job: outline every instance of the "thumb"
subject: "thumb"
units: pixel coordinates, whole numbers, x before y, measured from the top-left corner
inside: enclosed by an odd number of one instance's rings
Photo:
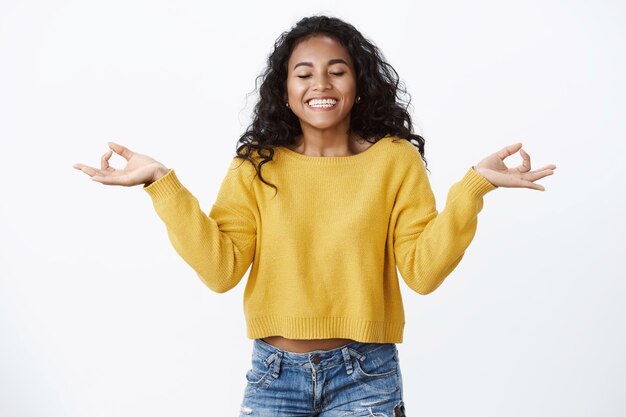
[[[107,142],[108,145],[111,150],[128,160],[133,156],[133,152],[129,149],[125,147],[114,142],[110,141],[111,142]]]
[[[503,160],[517,152],[522,146],[522,142],[517,142],[519,143],[512,144],[505,147],[498,152],[497,151],[497,156],[502,160]]]

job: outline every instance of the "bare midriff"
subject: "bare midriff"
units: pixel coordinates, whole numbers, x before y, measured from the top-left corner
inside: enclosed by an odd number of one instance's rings
[[[282,350],[295,353],[306,353],[317,350],[330,350],[354,342],[352,339],[344,339],[340,338],[304,340],[288,339],[281,336],[271,336],[260,339],[265,342]]]

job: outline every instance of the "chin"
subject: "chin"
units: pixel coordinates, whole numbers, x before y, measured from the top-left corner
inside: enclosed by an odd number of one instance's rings
[[[304,121],[304,125],[305,124],[312,128],[319,130],[334,130],[340,128],[346,124],[344,120],[338,122],[336,121],[322,122],[308,121]],[[345,130],[347,131],[350,128],[348,123]]]

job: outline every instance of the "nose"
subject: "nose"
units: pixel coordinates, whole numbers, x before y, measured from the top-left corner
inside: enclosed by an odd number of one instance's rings
[[[331,88],[329,81],[329,77],[325,74],[321,75],[320,75],[315,78],[314,83],[313,89],[317,91],[323,91],[327,89]]]

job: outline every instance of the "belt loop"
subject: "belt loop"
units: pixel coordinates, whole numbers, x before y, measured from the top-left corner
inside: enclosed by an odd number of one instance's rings
[[[366,355],[365,354],[361,354],[353,349],[351,349],[349,350],[351,355],[356,357],[359,361],[362,361],[366,359]]]
[[[266,367],[269,368],[270,364],[272,364],[276,357],[276,353],[272,353],[269,357],[265,358],[263,361]]]
[[[279,377],[281,361],[283,356],[283,352],[280,351],[275,353],[275,358],[273,366],[273,371],[272,375],[275,379]]]
[[[344,360],[344,362],[346,366],[347,374],[350,375],[353,371],[351,356],[348,347],[344,347],[343,349],[342,347],[342,352]]]

